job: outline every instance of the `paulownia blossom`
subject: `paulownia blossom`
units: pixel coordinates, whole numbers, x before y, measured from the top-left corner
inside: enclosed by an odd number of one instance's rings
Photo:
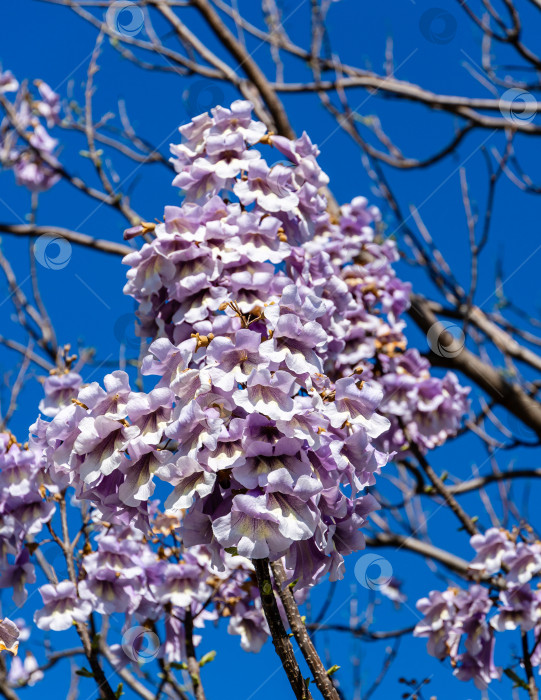
[[[4,109],[10,113],[3,121],[3,127],[0,134],[0,162],[2,166],[13,170],[17,184],[27,187],[31,192],[41,192],[49,189],[59,180],[60,175],[57,169],[60,165],[54,154],[58,143],[47,131],[58,123],[61,108],[59,96],[42,80],[36,81],[37,94],[32,93],[26,83],[20,85],[10,71],[0,72],[0,97],[5,100]],[[17,93],[12,101],[8,101],[6,93]]]
[[[362,369],[364,378],[378,385],[384,396],[378,410],[392,422],[376,443],[383,452],[408,448],[406,434],[424,451],[440,445],[456,431],[467,408],[467,392],[451,372],[442,379],[431,376],[428,362],[414,349],[407,350],[402,315],[409,306],[410,285],[398,280],[392,265],[399,259],[395,241],[383,238],[380,213],[361,196],[341,208],[338,221],[327,212],[327,201],[321,188],[329,182],[317,163],[318,151],[306,134],[294,141],[267,133],[263,124],[252,120],[250,103],[237,101],[228,110],[220,107],[179,129],[184,141],[172,149],[178,174],[173,184],[183,188],[185,197],[183,207],[165,207],[164,223],[152,228],[155,239],[124,260],[131,266],[125,291],[139,302],[140,335],[168,337],[175,346],[195,333],[216,335],[216,347],[208,346],[208,357],[215,361],[218,354],[222,365],[213,371],[214,385],[221,389],[218,373],[227,373],[226,382],[244,381],[241,364],[233,355],[246,351],[249,358],[241,362],[252,370],[254,353],[269,352],[295,374],[323,372],[332,382]],[[274,343],[263,342],[259,350],[256,335],[238,336],[234,349],[224,324],[232,323],[218,313],[223,304],[235,304],[253,332],[266,326],[273,332]],[[264,148],[276,162],[276,154],[290,162],[269,167],[261,155]],[[128,238],[142,232],[142,226],[129,230]]]
[[[178,174],[174,183],[186,191],[182,207],[166,207],[164,223],[154,228],[154,240],[124,259],[131,266],[126,291],[139,299],[143,334],[158,336],[142,366],[143,374],[159,378],[148,394],[131,390],[128,375],[120,371],[106,377],[103,389],[96,383],[73,391],[74,402],[67,406],[58,388],[58,411],[49,424],[39,420],[35,430],[53,481],[74,486],[80,499],[90,500],[106,520],[148,527],[148,499],[165,488],[158,482],[173,485],[165,507],[174,512],[187,509],[182,522],[185,546],[206,545],[218,567],[224,550],[249,558],[284,558],[290,578],[302,589],[330,572],[332,580],[343,576],[344,555],[365,546],[358,529],[378,504],[364,490],[389,457],[371,443],[389,429],[390,421],[376,412],[384,392],[374,377],[365,381],[360,369],[343,377],[337,372],[337,353],[345,348],[349,329],[348,310],[358,306],[326,248],[329,235],[344,236],[330,220],[320,188],[328,181],[316,162],[317,150],[305,135],[294,143],[267,135],[263,126],[252,120],[250,103],[237,101],[228,109],[219,107],[180,129],[185,141],[173,149]],[[292,158],[291,166],[268,166],[257,148],[267,145]],[[300,566],[309,551],[312,567]],[[104,578],[102,586],[118,584]]]
[[[257,652],[269,634],[261,607],[251,563],[246,559],[223,552],[220,567],[214,566],[210,550],[195,546],[186,551],[179,536],[182,512],[159,516],[156,509],[157,501],[148,503],[149,536],[131,525],[103,523],[95,510],[91,510],[90,531],[95,533],[75,555],[74,559],[79,581],[62,580],[41,585],[39,589],[43,605],[35,612],[34,623],[39,629],[56,632],[69,629],[77,622],[86,622],[91,611],[98,615],[125,614],[125,630],[152,620],[157,624],[165,622],[164,641],[160,652],[165,661],[181,663],[185,658],[183,623],[187,608],[194,615],[196,627],[201,627],[207,622],[227,618],[230,633],[240,635],[243,649]],[[23,447],[9,434],[0,434],[0,505],[2,512],[2,525],[0,529],[0,586],[10,590],[14,605],[21,606],[26,600],[28,586],[37,584],[35,553],[45,548],[45,562],[57,572],[62,570],[63,552],[51,555],[51,545],[40,544],[51,537],[42,527],[52,520],[60,493],[58,488],[48,477],[47,468],[32,445]],[[16,654],[19,642],[28,640],[29,631],[20,620],[6,618],[0,621],[0,649]],[[24,662],[10,666],[9,681],[15,685],[36,683],[44,676],[27,649]],[[52,381],[48,405],[53,406],[57,383]],[[75,513],[84,503],[72,498],[71,505]],[[164,542],[172,536],[177,546],[164,548]],[[139,442],[139,449],[146,450],[145,442]],[[19,512],[22,520],[12,514]]]
[[[431,591],[428,598],[418,600],[417,607],[424,616],[413,632],[418,637],[428,637],[428,652],[439,659],[450,658],[456,676],[462,680],[473,680],[478,688],[485,689],[493,679],[500,679],[503,670],[494,664],[494,646],[499,633],[518,630],[522,636],[533,630],[533,640],[539,640],[541,633],[541,593],[535,580],[541,571],[541,544],[528,540],[520,541],[521,534],[518,530],[512,533],[502,529],[490,528],[484,534],[474,535],[470,541],[477,553],[469,567],[473,577],[477,577],[483,582],[471,584],[467,591],[454,586],[443,592]],[[530,659],[533,668],[541,666],[541,654],[536,643]]]
[[[40,587],[43,604],[34,617],[39,629],[58,631],[84,622],[90,613],[124,616],[124,628],[163,623],[161,655],[169,664],[186,658],[184,622],[189,618],[196,628],[225,616],[244,649],[258,651],[268,634],[251,560],[281,560],[298,600],[328,574],[332,581],[343,577],[345,556],[365,547],[361,528],[379,504],[367,491],[396,449],[407,450],[409,438],[424,452],[454,433],[466,408],[466,393],[452,374],[436,379],[415,350],[407,350],[401,316],[408,306],[409,286],[398,279],[392,267],[398,257],[394,242],[383,239],[379,212],[360,197],[331,217],[323,188],[329,181],[317,163],[318,151],[305,133],[296,141],[269,134],[263,124],[252,119],[252,104],[238,100],[228,109],[219,107],[181,127],[182,143],[172,147],[177,174],[173,184],[183,189],[183,206],[166,206],[162,224],[141,224],[125,233],[129,240],[145,232],[147,241],[123,260],[129,267],[125,292],[138,301],[139,334],[152,341],[140,368],[146,384],[135,389],[127,373],[119,370],[87,385],[68,365],[57,370],[44,382],[45,395],[27,447],[8,434],[0,436],[0,554],[5,565],[0,585],[12,588],[21,602],[35,579],[33,554],[43,526],[51,528],[57,504],[74,492],[71,505],[85,512],[87,539],[74,559],[75,570]],[[36,109],[48,125],[54,123],[59,104],[43,84],[37,85],[44,106]],[[128,662],[121,649],[115,649],[119,667]]]
[[[19,644],[18,640],[20,632],[16,624],[6,617],[0,621],[0,651],[6,650],[13,654],[17,654]]]

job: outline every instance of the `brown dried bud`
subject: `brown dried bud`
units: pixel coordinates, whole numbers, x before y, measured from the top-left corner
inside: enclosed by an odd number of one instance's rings
[[[143,234],[150,233],[148,232],[152,232],[155,230],[156,226],[157,225],[152,222],[148,222],[142,221],[140,225],[142,226],[143,230]]]
[[[210,332],[207,336],[197,333],[191,333],[191,337],[197,339],[196,351],[202,347],[208,347],[209,343],[214,339],[214,334]]]
[[[264,145],[268,145],[272,146],[273,144],[271,138],[274,134],[274,132],[270,131],[262,137],[259,141],[258,143]]]

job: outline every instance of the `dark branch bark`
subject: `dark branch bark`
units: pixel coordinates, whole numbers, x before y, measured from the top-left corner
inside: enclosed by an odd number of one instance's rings
[[[541,405],[518,386],[508,382],[499,371],[488,364],[464,347],[458,354],[453,357],[447,358],[431,353],[430,360],[433,365],[451,368],[462,373],[484,391],[497,403],[503,406],[537,434],[541,438]],[[443,345],[449,344],[454,340],[440,323],[436,316],[432,311],[427,301],[420,297],[414,296],[408,313],[422,331],[427,333],[432,326],[439,323],[438,336],[442,338]]]
[[[197,661],[195,649],[193,641],[193,619],[191,610],[187,609],[184,623],[185,627],[186,647],[188,671],[192,680],[194,695],[197,700],[206,700],[206,698],[200,675],[200,669],[199,662]]]
[[[4,659],[0,654],[0,695],[8,700],[19,700],[19,696],[17,694],[9,685],[7,681],[7,671],[6,664]]]
[[[269,627],[275,649],[281,661],[293,691],[297,700],[313,700],[300,670],[288,635],[284,627],[276,601],[270,576],[268,559],[253,559],[254,565],[263,608]]]
[[[531,660],[531,655],[528,648],[528,636],[526,632],[522,632],[522,643],[524,667],[525,669],[528,681],[528,693],[531,700],[538,700],[539,698],[538,690],[536,685]]]
[[[462,524],[465,530],[472,536],[479,532],[474,522],[454,497],[442,480],[435,472],[415,442],[410,438],[401,420],[400,422],[403,431],[407,438],[409,443],[409,448],[415,456],[421,467],[428,477],[437,492],[441,495]]]
[[[447,486],[449,492],[458,495],[480,489],[491,483],[497,483],[503,481],[518,479],[526,479],[541,478],[541,469],[516,469],[518,470],[490,474],[485,476],[478,477],[458,484]]]
[[[229,30],[207,0],[194,0],[193,4],[200,12],[217,38],[235,59],[259,92],[269,111],[275,124],[278,133],[289,138],[295,138],[294,132],[290,124],[285,110],[282,103],[263,72],[241,44]]]
[[[468,562],[463,559],[435,546],[430,543],[419,540],[414,537],[399,534],[377,533],[366,538],[367,548],[390,547],[397,549],[405,549],[419,554],[432,560],[438,561],[457,573],[466,577],[468,574]]]
[[[95,249],[99,251],[124,256],[130,253],[135,249],[127,245],[106,240],[100,239],[96,239],[91,236],[60,227],[56,226],[35,226],[22,224],[16,225],[0,223],[0,231],[8,234],[25,237],[36,238],[44,235],[53,236],[60,236],[72,243]]]
[[[316,684],[323,697],[327,700],[341,700],[319,656],[302,620],[291,589],[285,585],[285,574],[281,561],[275,561],[271,566],[280,598],[286,613],[292,632],[313,675]]]
[[[112,689],[101,665],[99,655],[99,647],[90,636],[88,625],[83,622],[75,622],[75,626],[83,645],[84,652],[91,668],[96,683],[98,687],[98,692],[101,698],[105,700],[116,700],[116,696]],[[65,495],[65,491],[60,502],[60,512],[62,532],[62,539],[55,537],[59,545],[62,549],[67,566],[69,578],[74,585],[77,586],[77,575],[74,562],[74,552],[69,533]],[[50,530],[54,537],[52,528]]]
[[[395,638],[407,635],[412,633],[415,627],[413,626],[397,630],[383,631],[372,631],[365,627],[351,627],[347,625],[333,624],[307,623],[306,628],[315,632],[320,631],[334,631],[348,633],[355,637],[360,637],[364,639],[377,641]]]

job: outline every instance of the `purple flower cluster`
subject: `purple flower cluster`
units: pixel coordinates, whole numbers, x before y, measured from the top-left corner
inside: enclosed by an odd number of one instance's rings
[[[259,600],[253,567],[247,559],[222,552],[219,566],[214,555],[205,546],[196,546],[186,550],[178,534],[181,514],[159,515],[154,502],[150,506],[150,526],[145,537],[141,531],[130,525],[105,523],[94,511],[92,530],[97,535],[87,539],[84,549],[78,552],[75,558],[77,580],[64,580],[39,587],[44,606],[34,614],[34,621],[40,630],[64,631],[77,622],[85,622],[91,612],[103,615],[125,614],[125,629],[151,621],[157,625],[166,620],[160,654],[170,662],[185,661],[183,622],[188,609],[191,613],[196,627],[223,618],[228,620],[230,634],[240,635],[242,648],[257,652],[269,634]],[[33,556],[43,538],[42,525],[53,518],[58,487],[49,481],[47,471],[34,449],[23,449],[10,434],[0,434],[0,506],[2,511],[0,533],[1,570],[0,587],[10,588],[14,604],[21,607],[27,597],[26,585],[37,583]],[[12,684],[37,682],[43,675],[37,671],[36,659],[28,653],[24,663],[12,664],[9,679]],[[17,626],[7,618],[0,622],[0,648],[16,653],[19,636]],[[166,535],[172,535],[176,546],[163,546]]]
[[[493,661],[494,643],[494,630],[487,620],[486,615],[493,607],[486,588],[476,584],[470,586],[467,591],[454,588],[449,589],[443,593],[432,591],[429,596],[418,601],[417,607],[424,616],[423,620],[415,627],[414,636],[429,637],[427,649],[429,654],[439,659],[450,657],[456,676],[462,680],[473,680],[478,688],[485,689],[492,679],[501,677],[501,669],[496,668]]]
[[[128,527],[132,523],[147,533],[150,523],[149,503],[154,494],[165,497],[166,513],[181,514],[184,510],[182,537],[185,546],[206,545],[216,568],[223,569],[224,550],[250,558],[285,557],[292,579],[299,579],[299,588],[311,584],[330,570],[334,578],[342,576],[343,556],[362,547],[364,542],[358,530],[377,503],[363,491],[387,458],[371,446],[371,438],[380,435],[389,422],[374,412],[381,393],[355,376],[338,380],[332,385],[322,373],[322,363],[310,337],[324,335],[318,322],[287,313],[276,304],[274,330],[263,341],[261,331],[242,327],[239,316],[222,315],[227,333],[204,339],[200,335],[174,346],[167,338],[156,339],[142,365],[143,375],[158,375],[159,381],[149,393],[132,391],[127,373],[118,370],[105,377],[103,388],[96,383],[81,387],[69,372],[44,386],[51,393],[43,403],[54,416],[50,422],[40,418],[33,427],[33,446],[41,446],[49,480],[60,489],[73,485],[79,499],[92,502],[106,521]],[[289,306],[302,305],[295,288],[282,297]],[[305,302],[313,316],[319,300],[309,297]],[[125,600],[136,601],[135,591],[130,591]]]
[[[269,634],[261,607],[252,564],[245,558],[221,551],[219,563],[214,552],[203,546],[186,548],[179,534],[182,513],[159,514],[156,502],[145,502],[145,535],[127,521],[114,524],[104,522],[96,510],[92,511],[91,526],[83,548],[76,552],[74,562],[76,579],[53,581],[38,588],[44,604],[33,616],[38,629],[62,632],[78,622],[85,622],[91,612],[101,615],[124,614],[126,631],[138,623],[162,625],[160,655],[170,662],[185,662],[184,620],[189,610],[197,627],[224,618],[228,620],[230,633],[240,636],[243,649],[257,652]],[[14,605],[21,606],[27,598],[27,586],[37,581],[34,555],[51,536],[43,531],[43,525],[52,521],[58,500],[65,497],[62,492],[69,480],[61,468],[55,471],[39,453],[36,439],[32,440],[28,449],[21,446],[10,433],[0,433],[0,546],[1,564],[0,587],[10,589]],[[64,405],[71,393],[77,395],[81,381],[75,372],[52,375],[44,385],[47,394],[42,405],[62,421],[77,404]],[[37,683],[42,677],[35,658],[27,651],[24,662],[12,662],[8,680],[13,686]],[[18,640],[24,641],[13,622],[7,618],[0,622],[0,647],[16,653]],[[121,399],[116,395],[108,405],[110,411],[120,411]],[[135,410],[150,404],[139,396],[132,396]],[[58,572],[63,555],[59,549],[52,559]],[[152,436],[152,417],[143,432],[143,437]],[[106,379],[110,391],[120,386]],[[76,498],[70,502],[76,511],[80,503]],[[164,545],[168,536],[173,537],[174,545]],[[50,549],[46,549],[45,564],[49,564]],[[39,420],[34,429],[49,425]],[[146,454],[140,440],[137,449]],[[87,397],[96,388],[90,385]]]
[[[443,444],[448,437],[455,434],[468,407],[467,396],[469,388],[461,387],[456,376],[451,371],[442,378],[431,376],[429,362],[414,349],[407,349],[407,340],[404,334],[405,322],[401,316],[409,307],[410,284],[398,280],[393,266],[399,259],[396,243],[389,238],[384,238],[377,232],[381,217],[378,209],[369,206],[365,197],[357,197],[349,204],[342,207],[338,225],[328,225],[306,246],[312,255],[323,249],[327,252],[339,277],[346,283],[348,292],[345,316],[348,322],[345,326],[344,345],[338,352],[334,369],[341,377],[360,367],[365,375],[379,384],[383,393],[383,399],[379,411],[391,421],[391,426],[376,443],[382,450],[403,452],[408,442],[402,426],[406,429],[408,437],[425,451]]]
[[[424,618],[415,628],[415,636],[428,637],[428,652],[439,659],[451,658],[455,675],[462,680],[473,680],[478,688],[485,689],[492,680],[501,678],[502,669],[494,666],[494,650],[496,633],[518,629],[523,635],[533,630],[533,640],[539,640],[541,633],[541,590],[531,585],[533,578],[538,576],[541,571],[541,543],[518,540],[518,531],[512,534],[502,529],[492,528],[485,533],[473,536],[470,541],[477,554],[469,566],[472,575],[484,583],[471,584],[467,591],[454,587],[444,592],[432,591],[429,596],[418,601],[417,606]],[[531,657],[532,668],[541,667],[541,655],[536,645]]]
[[[213,565],[210,551],[200,546],[185,550],[176,535],[179,524],[178,518],[157,516],[152,519],[153,535],[148,538],[132,526],[114,525],[95,520],[99,533],[81,557],[78,586],[67,580],[54,585],[48,584],[39,588],[45,606],[36,612],[34,620],[40,629],[58,631],[68,629],[74,622],[86,620],[91,611],[100,615],[124,614],[124,632],[138,625],[163,625],[163,643],[158,653],[170,663],[186,660],[184,632],[185,616],[189,611],[196,627],[202,628],[206,622],[225,618],[229,620],[229,632],[240,635],[242,648],[257,652],[269,634],[260,605],[252,565],[248,560],[224,553],[220,571]],[[164,546],[160,535],[174,535],[175,546]]]
[[[189,615],[196,627],[227,617],[231,633],[240,635],[242,648],[256,652],[268,636],[251,559],[282,560],[299,599],[328,573],[332,581],[343,577],[345,556],[365,546],[361,528],[378,504],[367,491],[394,450],[408,448],[402,425],[422,450],[431,449],[455,432],[466,407],[466,392],[451,373],[440,379],[429,376],[428,363],[406,345],[402,315],[409,305],[409,286],[395,277],[396,244],[381,237],[379,212],[360,197],[331,216],[324,190],[329,180],[317,163],[318,151],[306,134],[294,141],[267,133],[264,125],[252,119],[250,102],[236,101],[227,109],[219,107],[181,127],[182,143],[172,147],[177,174],[173,183],[184,191],[183,205],[166,207],[163,224],[142,223],[127,232],[127,239],[143,234],[146,242],[123,260],[130,267],[125,292],[137,300],[141,336],[153,339],[141,368],[146,390],[135,390],[126,371],[114,371],[98,383],[85,384],[69,363],[46,378],[40,416],[32,427],[29,448],[22,448],[11,435],[0,434],[0,586],[14,588],[16,602],[25,600],[25,584],[35,582],[33,558],[45,522],[54,538],[55,505],[75,493],[69,505],[85,512],[84,537],[67,572],[39,587],[44,605],[33,618],[40,629],[58,631],[86,621],[90,613],[123,616],[126,633],[136,625],[159,631],[164,640],[159,652],[170,664],[185,660],[185,621]],[[37,101],[21,88],[13,105],[25,129],[44,130],[58,120],[59,99],[41,82]],[[459,600],[464,633],[474,640],[460,658],[460,668],[470,669],[491,650],[491,636],[468,626],[475,610],[481,626],[481,593]],[[31,661],[13,672],[20,681],[34,677]],[[0,92],[18,88],[9,74],[0,74]],[[37,146],[29,151],[42,175],[48,173]],[[14,154],[16,140],[8,128],[3,137]],[[271,166],[261,155],[264,147],[280,161]],[[119,665],[134,656],[117,648]],[[13,163],[25,158],[24,147]]]
[[[462,387],[454,373],[449,372],[442,378],[431,376],[429,362],[415,349],[408,349],[402,354],[389,356],[384,354],[378,356],[381,368],[379,379],[384,392],[381,408],[381,412],[390,419],[392,428],[382,436],[381,445],[382,449],[402,451],[407,448],[408,438],[414,442],[424,451],[440,446],[459,429],[462,417],[467,412],[469,387]]]
[[[30,553],[25,544],[29,537],[34,537],[40,533],[44,524],[52,518],[55,510],[54,501],[44,499],[46,486],[54,490],[54,486],[47,485],[47,479],[40,467],[40,459],[37,450],[22,448],[11,434],[0,432],[0,588],[12,589],[13,601],[18,606],[23,604],[27,596],[25,585],[36,581],[34,567],[30,560]]]
[[[368,379],[384,393],[379,410],[390,419],[390,428],[376,444],[382,451],[404,450],[407,442],[400,424],[407,428],[409,437],[424,451],[441,444],[456,431],[467,408],[466,391],[451,372],[442,379],[430,376],[428,362],[407,347],[402,316],[409,305],[410,285],[397,279],[393,266],[399,258],[395,242],[381,236],[379,211],[360,196],[342,208],[338,219],[330,215],[323,188],[329,181],[317,163],[318,151],[306,134],[294,141],[267,133],[264,125],[251,119],[251,103],[236,101],[229,110],[219,107],[181,127],[182,143],[171,147],[178,174],[173,183],[183,189],[184,201],[182,207],[165,207],[164,224],[147,224],[128,230],[127,238],[152,230],[154,238],[124,260],[131,267],[125,292],[137,299],[141,336],[149,337],[165,336],[176,346],[196,334],[222,336],[241,326],[264,334],[277,332],[278,348],[284,343],[283,336],[304,343],[304,364],[290,356],[285,365],[296,372],[323,372],[331,382],[363,369],[363,379]],[[271,167],[256,147],[264,147],[282,160]],[[231,319],[233,308],[237,316],[234,326]],[[321,362],[309,361],[317,353]]]
[[[40,192],[50,189],[58,180],[60,176],[57,170],[58,162],[54,154],[58,141],[49,135],[48,130],[59,122],[60,106],[60,97],[42,80],[34,81],[38,94],[33,94],[29,89],[27,84],[20,85],[10,71],[0,72],[0,96],[10,93],[16,93],[13,102],[6,101],[6,111],[0,132],[0,162],[3,167],[13,170],[17,184],[25,186],[32,192]]]
[[[150,393],[132,391],[127,373],[118,371],[106,376],[103,389],[96,383],[78,389],[69,376],[54,379],[53,407],[47,406],[52,422],[38,421],[35,431],[54,483],[75,486],[79,498],[92,501],[107,521],[147,525],[149,498],[165,490],[160,481],[173,487],[164,506],[175,513],[188,508],[182,527],[185,546],[206,545],[219,565],[224,549],[249,558],[281,558],[301,589],[330,572],[333,579],[342,577],[344,556],[365,546],[359,529],[378,504],[364,492],[388,457],[372,444],[391,424],[376,411],[384,393],[376,379],[365,381],[359,372],[336,371],[352,323],[346,316],[359,306],[333,259],[333,250],[353,249],[355,238],[331,223],[322,189],[328,181],[316,162],[317,150],[306,135],[295,141],[268,135],[263,125],[252,120],[250,103],[237,101],[229,109],[217,108],[182,128],[183,144],[173,147],[178,174],[174,182],[185,191],[182,207],[166,207],[163,225],[145,225],[127,235],[153,230],[154,238],[124,260],[131,266],[125,291],[138,299],[142,335],[157,336],[142,364],[142,375],[159,377]],[[359,239],[369,238],[366,208],[358,201],[347,210],[349,226],[360,225]],[[385,305],[391,315],[406,306],[407,289],[396,283]],[[269,167],[255,146],[270,144],[291,163]],[[375,263],[368,273],[376,279]],[[330,229],[337,240],[326,240]]]

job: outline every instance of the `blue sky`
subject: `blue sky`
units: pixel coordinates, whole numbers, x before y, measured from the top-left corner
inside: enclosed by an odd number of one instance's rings
[[[491,91],[475,81],[468,70],[480,63],[480,36],[454,1],[440,0],[444,19],[427,34],[426,16],[435,6],[425,0],[382,0],[376,3],[343,0],[334,6],[329,21],[331,40],[342,61],[382,71],[387,36],[393,37],[396,76],[441,93],[491,97]],[[39,269],[40,289],[61,341],[96,348],[97,365],[84,373],[85,380],[98,380],[118,365],[121,343],[132,338],[129,319],[134,303],[122,294],[126,268],[115,258],[72,246],[70,263],[60,270]],[[3,3],[0,25],[0,62],[21,80],[41,78],[64,96],[70,91],[81,102],[86,71],[94,45],[95,31],[64,8],[30,0]],[[96,80],[95,114],[116,111],[117,99],[124,99],[134,127],[167,155],[169,142],[178,142],[177,126],[216,102],[227,103],[237,96],[227,86],[158,73],[149,74],[132,65],[105,43]],[[483,212],[487,194],[485,161],[481,149],[503,151],[503,135],[484,131],[468,136],[456,155],[428,170],[389,173],[403,209],[415,205],[455,274],[465,286],[469,281],[469,250],[460,189],[459,166],[466,166],[473,207]],[[477,301],[484,309],[492,309],[496,261],[502,260],[507,294],[536,314],[541,304],[538,270],[541,258],[536,197],[524,195],[504,177],[497,197],[491,238],[483,257]],[[270,642],[259,655],[244,655],[236,638],[227,636],[223,629],[205,631],[201,652],[216,648],[217,659],[203,670],[208,698],[267,700],[290,692]],[[325,112],[315,97],[289,96],[284,101],[296,132],[306,130],[322,150],[320,162],[330,177],[332,191],[342,203],[361,193],[375,199],[358,151]],[[452,138],[454,119],[411,104],[390,101],[359,91],[352,94],[351,103],[362,117],[377,115],[393,140],[411,157],[424,157]],[[119,242],[126,224],[120,216],[61,183],[40,199],[37,223],[58,225]],[[424,641],[407,639],[376,697],[397,699],[406,689],[397,679],[432,678],[426,694],[441,699],[482,697],[478,689],[454,680],[449,668],[426,655]],[[416,623],[414,601],[432,588],[446,586],[422,561],[403,551],[382,551],[398,578],[404,580],[409,603],[397,614],[388,600],[375,608],[375,629],[394,629]],[[178,191],[170,186],[171,174],[162,164],[139,168],[116,154],[113,162],[123,184],[133,192],[133,205],[148,219],[160,218],[164,205],[178,203]],[[380,671],[385,645],[354,641],[342,634],[318,635],[319,647],[329,647],[332,662],[342,666],[339,677],[349,699],[354,656],[359,659],[364,688],[368,688]],[[473,440],[466,439],[435,452],[430,459],[438,471],[448,467],[466,479],[476,466],[487,473],[486,456]],[[327,623],[347,624],[353,601],[362,612],[369,601],[369,592],[358,584],[353,574],[355,554],[327,615]],[[12,172],[0,173],[0,222],[23,223],[29,209],[29,194],[14,184]],[[434,541],[467,558],[470,554],[469,543],[447,511],[440,508],[431,519]],[[79,134],[54,132],[64,145],[61,158],[70,170],[95,182],[90,163],[77,155],[86,145]],[[21,439],[36,413],[40,390],[35,377],[26,386],[12,428]],[[23,289],[29,294],[27,241],[2,236],[2,249],[13,262]],[[287,26],[295,40],[301,42],[307,35],[307,4],[285,0]],[[0,282],[0,334],[15,333],[4,283]],[[418,291],[434,295],[423,271],[401,264],[400,275],[413,281]],[[532,140],[517,143],[517,151],[535,179],[538,164]],[[0,349],[0,374],[13,379],[14,355]],[[67,687],[67,663],[52,673],[49,681]],[[525,2],[526,36],[536,36],[533,12]],[[304,66],[293,64],[287,78],[293,81],[307,76]],[[312,614],[316,614],[327,592],[325,586],[313,595]],[[489,698],[510,697],[509,685],[491,688]],[[253,46],[253,57],[265,67],[269,62],[263,47]],[[213,41],[188,9],[186,15],[207,42]],[[81,700],[96,697],[89,682],[82,680]],[[240,9],[257,15],[254,0],[239,0]],[[411,329],[411,341],[426,351],[426,339]],[[22,696],[36,699],[46,691],[39,685]],[[529,455],[518,454],[520,466],[532,466]],[[386,214],[389,232],[397,230],[396,222]],[[464,505],[479,509],[477,500],[465,498]],[[10,601],[2,594],[4,613],[9,613]],[[510,459],[499,455],[501,469]],[[515,488],[519,504],[524,490]]]

